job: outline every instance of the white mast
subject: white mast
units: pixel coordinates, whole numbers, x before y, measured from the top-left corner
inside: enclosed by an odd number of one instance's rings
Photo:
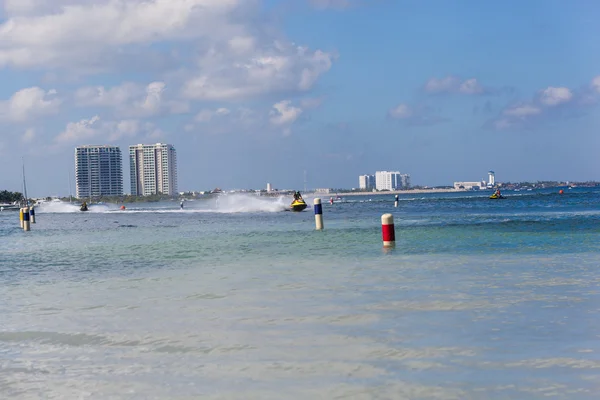
[[[22,165],[23,183],[23,188],[25,201],[25,205],[27,206],[29,205],[27,192],[25,175],[24,160]]]

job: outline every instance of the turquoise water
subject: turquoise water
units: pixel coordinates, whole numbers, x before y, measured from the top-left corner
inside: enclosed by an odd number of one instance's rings
[[[20,231],[17,212],[0,212],[0,398],[187,399],[314,399],[350,398],[355,399],[595,399],[600,391],[600,189],[576,188],[559,195],[556,189],[533,192],[506,192],[507,200],[487,200],[489,193],[401,195],[398,209],[393,207],[393,196],[350,196],[333,205],[323,202],[325,231],[314,231],[314,217],[310,208],[301,213],[283,212],[288,200],[237,195],[187,203],[182,211],[177,202],[127,205],[125,212],[112,205],[94,205],[87,214],[68,204],[48,204],[37,208],[37,222],[29,233]],[[382,249],[380,216],[389,211],[395,216],[397,247],[390,251]]]

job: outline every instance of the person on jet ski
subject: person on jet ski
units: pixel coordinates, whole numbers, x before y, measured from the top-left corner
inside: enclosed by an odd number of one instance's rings
[[[299,191],[296,191],[294,194],[294,200],[297,201],[302,199],[302,197]]]
[[[497,197],[501,197],[501,193],[499,189],[497,189],[495,193],[495,194]]]

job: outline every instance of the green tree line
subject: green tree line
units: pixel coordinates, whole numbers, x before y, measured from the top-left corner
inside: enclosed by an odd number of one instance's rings
[[[2,190],[4,191],[0,191],[0,203],[12,203],[16,201],[20,201],[24,198],[23,197],[22,193],[18,192],[10,192],[6,190]]]

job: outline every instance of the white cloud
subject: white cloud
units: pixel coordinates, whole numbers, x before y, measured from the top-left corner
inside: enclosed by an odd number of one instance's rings
[[[5,10],[9,17],[0,26],[0,67],[31,68],[43,67],[50,70],[94,73],[124,67],[161,68],[171,66],[182,69],[182,92],[188,99],[209,100],[232,100],[281,91],[306,91],[313,87],[319,77],[330,69],[335,58],[332,54],[319,50],[312,51],[287,41],[262,14],[262,3],[258,0],[13,0],[5,2]],[[170,52],[151,45],[166,42],[170,44]],[[110,96],[121,96],[125,94],[105,91],[104,95],[107,102]],[[154,100],[150,99],[143,107],[156,109]],[[197,55],[195,61],[189,58],[189,54]],[[163,95],[159,90],[154,95]],[[191,67],[187,61],[194,61]]]
[[[16,122],[22,122],[34,118],[46,115],[50,115],[58,113],[61,102],[62,101],[55,96],[57,92],[53,89],[46,91],[38,87],[31,87],[20,90],[13,94],[9,100],[0,102],[0,118]]]
[[[265,126],[265,121],[264,112],[260,112],[243,107],[239,107],[235,109],[221,107],[214,109],[204,109],[196,114],[193,121],[184,126],[185,132],[192,132],[197,130],[203,134],[214,135],[235,133],[264,130]]]
[[[108,89],[102,86],[88,87],[79,88],[75,93],[75,99],[76,105],[81,106],[114,107],[120,108],[141,94],[141,90],[140,86],[133,83],[124,83],[124,84]]]
[[[591,85],[593,89],[600,93],[600,76],[597,76],[593,78]]]
[[[200,111],[196,116],[195,119],[197,122],[207,122],[211,121],[214,117],[222,117],[231,114],[231,110],[230,110],[226,108],[219,108],[215,110],[213,110],[205,109]]]
[[[501,119],[494,120],[492,123],[493,128],[500,130],[507,129],[513,126],[514,125],[509,119],[503,118],[499,118]]]
[[[388,117],[395,119],[402,120],[406,126],[421,126],[434,125],[448,121],[448,119],[439,115],[436,110],[435,110],[430,107],[419,105],[415,107],[404,103],[402,103],[388,111]]]
[[[40,15],[19,15],[28,14],[35,10],[24,10],[0,26],[0,65],[11,65],[22,67],[41,65],[65,66],[69,63],[85,64],[90,61],[98,61],[98,56],[122,46],[153,43],[158,41],[196,38],[207,36],[211,31],[216,35],[236,30],[235,25],[230,20],[232,12],[243,8],[242,4],[245,0],[89,0],[84,2],[60,1],[53,7],[49,1],[29,2],[34,5],[41,4]],[[10,10],[15,13],[19,11],[13,6]],[[67,7],[59,8],[61,4],[71,4]]]
[[[441,79],[436,78],[432,78],[427,81],[425,85],[425,91],[432,93],[437,93],[454,91],[460,84],[460,82],[458,78],[452,76],[448,76]]]
[[[504,110],[503,114],[510,117],[524,118],[540,114],[542,111],[540,108],[533,105],[527,104],[523,104],[525,105],[520,105],[514,106]]]
[[[236,36],[228,40],[228,44],[230,49],[234,52],[242,55],[247,54],[255,50],[257,43],[257,38],[250,36]]]
[[[77,122],[72,122],[68,123],[64,131],[59,134],[55,139],[59,143],[78,142],[76,141],[84,142],[98,135],[99,133],[98,129],[96,129],[98,121],[100,121],[100,117],[96,115],[89,119],[83,119]]]
[[[32,128],[28,128],[24,133],[21,138],[23,143],[31,143],[34,139],[36,135],[35,134],[35,130]]]
[[[564,116],[569,110],[558,110],[554,107],[561,105],[568,105],[571,107],[584,107],[595,104],[596,100],[594,95],[585,90],[583,91],[575,91],[566,87],[556,87],[550,86],[545,89],[538,91],[533,97],[531,101],[514,104],[507,106],[498,117],[487,122],[487,126],[500,130],[502,129],[515,128],[526,126],[531,126],[535,122],[540,122],[546,119]],[[600,78],[596,81],[600,85]],[[594,85],[594,81],[592,81],[592,86]]]
[[[188,102],[179,100],[164,100],[166,85],[163,81],[155,81],[144,87],[138,84],[127,82],[111,88],[106,88],[102,86],[90,87],[82,87],[75,92],[75,104],[84,107],[102,107],[113,108],[118,116],[136,117],[147,117],[157,115],[161,113],[166,112],[173,114],[180,114],[189,112],[190,106]]]
[[[230,55],[223,53],[212,53],[207,55],[200,61],[201,73],[184,84],[183,95],[189,99],[218,101],[237,100],[252,97],[271,92],[294,91],[308,91],[320,76],[331,68],[334,56],[319,50],[312,52],[306,48],[287,45],[279,43],[271,50],[245,60],[233,60]]]
[[[305,98],[300,101],[300,104],[301,108],[306,109],[311,109],[319,107],[323,102],[324,99],[322,97],[318,97],[316,98]]]
[[[143,102],[136,105],[136,106],[150,114],[156,114],[160,108],[161,102],[162,94],[165,88],[165,82],[151,82],[146,88],[146,96]]]
[[[294,124],[305,111],[301,106],[293,105],[290,100],[283,100],[272,105],[270,109],[251,109],[243,107],[239,107],[234,109],[224,107],[211,109],[202,109],[193,119],[182,128],[187,132],[193,132],[197,131],[203,134],[211,135],[220,134],[238,134],[243,132],[261,134],[266,133],[281,132],[285,135],[289,135]]]
[[[338,9],[342,9],[351,6],[352,2],[349,0],[309,0],[309,3],[314,7],[320,9],[334,8]]]
[[[542,91],[540,95],[540,102],[547,106],[555,106],[561,104],[566,103],[572,100],[573,94],[571,90],[565,87],[549,87]]]
[[[152,123],[147,123],[142,126],[141,122],[137,120],[133,120],[107,121],[103,122],[99,116],[95,115],[89,119],[85,119],[75,122],[69,122],[64,131],[55,137],[55,142],[60,145],[83,143],[89,142],[92,139],[100,139],[103,141],[113,142],[125,137],[133,137],[143,132],[150,133],[157,130]]]
[[[478,83],[477,79],[473,78],[466,80],[460,84],[458,91],[461,93],[466,94],[480,94],[484,92],[484,90],[482,86]]]
[[[485,91],[476,78],[473,78],[462,80],[454,76],[447,76],[440,79],[436,78],[432,78],[427,81],[424,87],[425,91],[432,94],[439,93],[458,93],[472,95],[485,93]]]
[[[277,103],[272,106],[272,110],[270,112],[270,122],[275,125],[289,125],[296,121],[303,111],[301,108],[292,106],[290,100],[285,100]]]
[[[404,119],[409,118],[414,115],[413,114],[413,110],[408,105],[404,104],[399,104],[399,105],[395,107],[389,111],[389,115],[393,118],[400,119]]]
[[[137,120],[123,120],[110,124],[114,129],[108,129],[109,133],[108,140],[111,141],[115,141],[123,137],[132,137],[136,135],[140,130],[140,122]]]

